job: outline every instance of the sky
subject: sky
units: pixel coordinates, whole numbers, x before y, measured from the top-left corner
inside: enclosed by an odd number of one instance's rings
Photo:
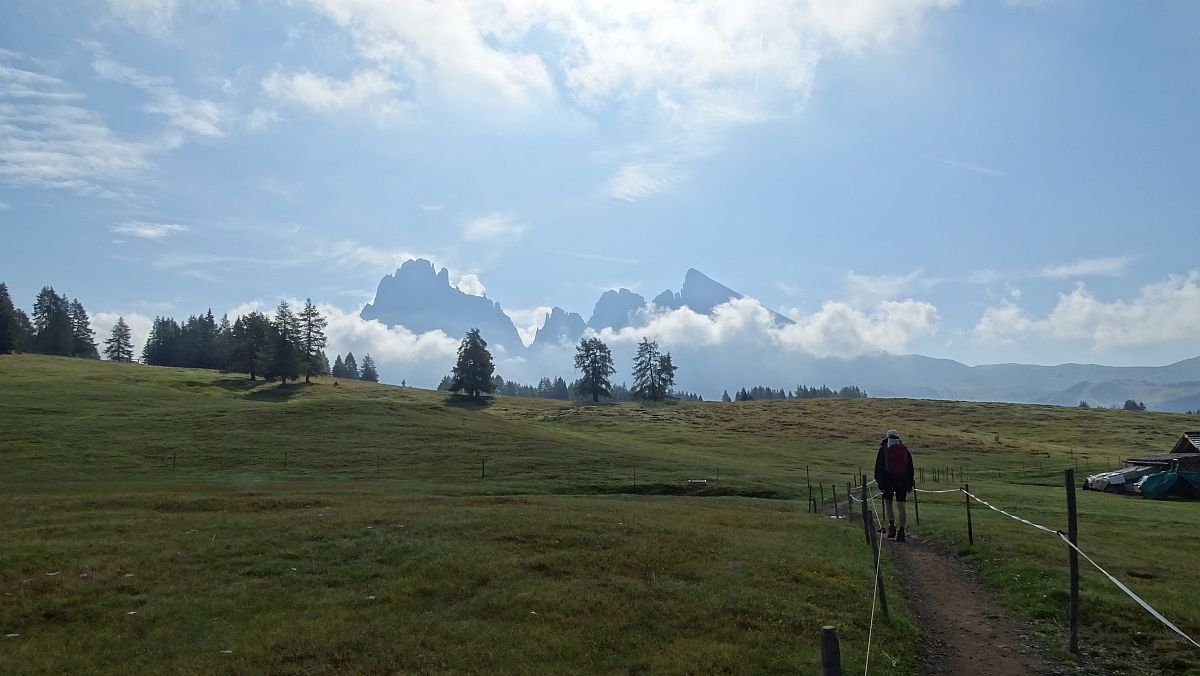
[[[832,357],[882,350],[986,363],[1158,365],[1200,355],[1200,124],[1200,4],[1192,2],[749,0],[742,2],[610,0],[395,1],[391,0],[123,0],[41,3],[0,1],[0,279],[26,311],[44,284],[82,301],[102,337],[119,315],[142,337],[152,317],[273,307],[281,299],[314,299],[331,315],[330,352],[372,351],[384,372],[415,360],[445,360],[458,340],[365,323],[356,317],[383,275],[417,255],[446,267],[459,289],[499,301],[529,338],[552,305],[588,316],[601,291],[625,286],[649,298],[680,285],[690,266],[796,320],[803,337],[792,348]]]

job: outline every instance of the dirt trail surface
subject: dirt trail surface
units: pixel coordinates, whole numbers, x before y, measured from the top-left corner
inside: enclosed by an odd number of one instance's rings
[[[980,584],[966,564],[940,553],[932,546],[910,533],[905,543],[882,540],[901,573],[901,583],[911,612],[924,635],[921,659],[925,673],[933,676],[958,675],[1012,676],[1061,673],[1061,668],[1039,657],[1036,648],[1036,637],[1031,628],[1014,620]]]

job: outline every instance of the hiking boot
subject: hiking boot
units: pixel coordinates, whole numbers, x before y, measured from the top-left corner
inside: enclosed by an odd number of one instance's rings
[[[897,531],[894,525],[889,525],[887,532],[887,539],[895,539],[897,536]]]
[[[904,528],[900,528],[896,535],[896,542],[906,542],[906,534]]]

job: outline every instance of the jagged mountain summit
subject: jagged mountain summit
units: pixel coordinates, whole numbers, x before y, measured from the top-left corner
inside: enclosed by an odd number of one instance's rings
[[[732,300],[744,298],[743,295],[717,282],[694,268],[689,268],[686,273],[684,283],[678,294],[667,289],[650,301],[659,309],[678,309],[686,307],[699,314],[711,315],[716,307]],[[790,319],[772,310],[771,314],[777,324],[789,324],[793,323]]]
[[[439,329],[454,338],[462,338],[470,328],[479,328],[491,348],[501,346],[510,353],[523,350],[524,346],[511,319],[502,309],[500,304],[485,297],[467,294],[451,285],[447,268],[436,271],[430,261],[423,259],[405,261],[395,273],[384,276],[379,283],[374,301],[366,305],[361,312],[361,317],[366,320],[376,319],[385,324],[403,326],[417,334]]]

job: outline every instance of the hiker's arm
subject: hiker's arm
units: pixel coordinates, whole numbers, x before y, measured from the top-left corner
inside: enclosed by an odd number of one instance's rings
[[[911,452],[907,452],[907,473],[908,485],[915,488],[915,477],[914,464]]]
[[[885,446],[881,444],[881,446],[877,454],[873,477],[877,483],[881,483],[884,481],[885,469]]]

